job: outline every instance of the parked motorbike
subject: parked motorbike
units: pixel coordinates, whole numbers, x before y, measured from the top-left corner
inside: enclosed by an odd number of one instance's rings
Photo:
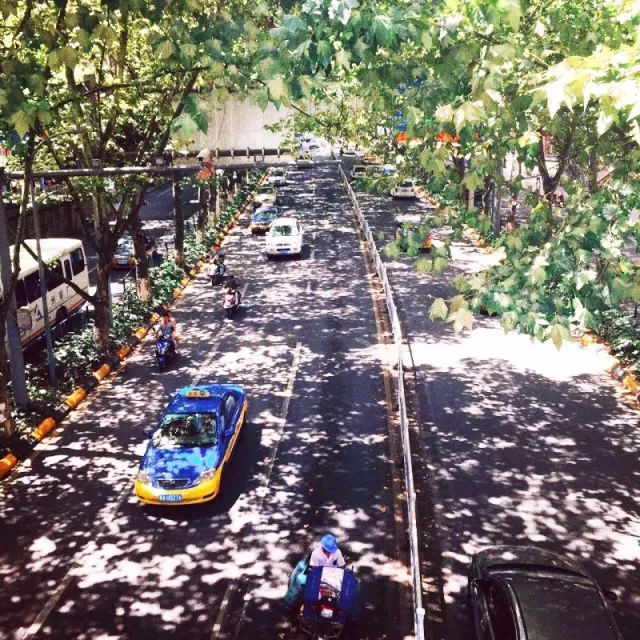
[[[362,610],[360,590],[355,574],[351,569],[332,567],[310,567],[308,558],[300,561],[292,573],[289,582],[289,588],[285,597],[285,602],[290,608],[299,609],[298,619],[300,632],[314,640],[334,640],[342,637],[348,622],[357,618]]]
[[[223,308],[225,311],[227,318],[231,318],[240,305],[241,299],[241,293],[237,288],[232,290],[228,290],[224,293],[223,300]]]
[[[156,359],[160,370],[162,370],[176,357],[175,346],[172,337],[161,335],[157,338],[155,350]]]

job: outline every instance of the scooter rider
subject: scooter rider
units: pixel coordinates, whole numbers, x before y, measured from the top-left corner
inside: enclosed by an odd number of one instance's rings
[[[211,279],[212,285],[222,281],[225,271],[224,259],[224,255],[220,253],[212,257],[207,267],[207,273]]]
[[[164,312],[160,323],[156,329],[156,340],[161,336],[171,338],[173,343],[176,355],[179,355],[179,340],[177,334],[177,324],[169,310]]]
[[[234,295],[236,301],[239,305],[241,300],[241,295],[236,278],[233,275],[228,278],[227,287],[225,291],[225,295]]]
[[[345,565],[345,561],[339,548],[337,540],[334,535],[327,533],[320,538],[320,543],[313,550],[310,557],[310,567],[322,567],[326,566],[343,568]]]

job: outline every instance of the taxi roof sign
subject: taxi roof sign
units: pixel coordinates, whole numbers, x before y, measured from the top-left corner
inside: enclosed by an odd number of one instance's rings
[[[184,397],[193,398],[211,398],[212,394],[208,391],[204,389],[191,389],[184,393]]]

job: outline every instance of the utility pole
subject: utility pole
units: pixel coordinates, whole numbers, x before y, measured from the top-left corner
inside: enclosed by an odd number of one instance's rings
[[[41,299],[43,314],[49,376],[51,383],[55,386],[56,378],[56,364],[53,349],[53,344],[49,314],[48,301],[48,291],[46,275],[43,262],[41,248],[41,235],[39,215],[39,206],[36,201],[35,192],[35,182],[32,180],[30,184],[30,190],[32,211],[36,244],[36,250],[38,261],[38,265]]]
[[[7,343],[12,386],[12,393],[16,407],[25,407],[28,403],[29,399],[26,385],[25,370],[21,339],[17,318],[15,295],[15,290],[8,301],[8,311],[6,319]],[[6,211],[3,194],[6,186],[5,167],[0,165],[0,271],[3,293],[5,297],[11,288],[12,270],[10,248],[6,218]]]

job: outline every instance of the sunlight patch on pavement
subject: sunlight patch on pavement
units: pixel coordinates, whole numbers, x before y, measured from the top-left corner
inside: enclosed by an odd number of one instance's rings
[[[494,362],[500,360],[511,365],[516,372],[532,372],[552,380],[565,381],[579,376],[603,374],[615,361],[600,345],[582,347],[575,343],[564,343],[559,351],[550,341],[542,343],[533,341],[527,336],[516,333],[505,334],[501,328],[478,328],[469,334],[457,335],[454,343],[444,342],[429,343],[422,341],[412,341],[413,358],[417,366],[426,365],[443,370],[459,371],[469,373],[469,362],[474,361]]]

